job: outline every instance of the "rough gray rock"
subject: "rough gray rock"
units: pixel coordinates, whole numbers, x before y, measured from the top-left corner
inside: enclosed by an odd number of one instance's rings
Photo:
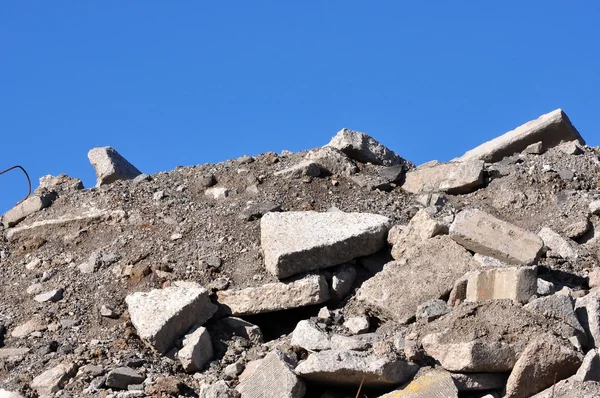
[[[301,320],[297,325],[292,333],[291,342],[292,345],[301,347],[307,350],[314,351],[326,350],[331,348],[331,344],[330,339],[327,333],[319,328],[315,323],[308,320]]]
[[[369,330],[370,324],[369,319],[365,315],[361,316],[355,316],[348,319],[342,325],[347,328],[353,335],[356,335],[367,332]]]
[[[544,150],[558,145],[562,141],[571,141],[576,140],[581,144],[585,144],[583,139],[575,128],[571,123],[567,116],[561,109],[557,109],[519,127],[479,146],[466,152],[464,155],[456,160],[463,161],[478,159],[492,163],[500,160],[505,157],[522,151],[530,145],[538,142],[542,142]]]
[[[391,150],[380,143],[368,135],[364,133],[354,131],[344,128],[337,133],[326,146],[338,149],[352,159],[356,160],[363,163],[371,163],[377,165],[393,166],[407,162]]]
[[[195,325],[202,325],[216,312],[217,307],[209,301],[208,291],[195,282],[175,282],[173,286],[163,289],[159,289],[148,292],[138,292],[128,295],[126,299],[132,322],[141,338],[146,340],[162,353],[166,353],[173,345],[176,339]]]
[[[213,357],[213,347],[209,333],[207,329],[203,327],[198,327],[191,330],[185,337],[182,344],[184,346],[178,351],[177,355],[184,369],[188,374],[196,371],[202,370],[205,366]]]
[[[322,172],[334,175],[343,176],[349,176],[358,172],[358,168],[354,162],[346,155],[342,152],[334,148],[328,147],[324,147],[309,151],[305,158],[314,161],[320,168]]]
[[[0,398],[23,398],[23,397],[20,393],[3,389],[0,388]]]
[[[587,381],[591,381],[600,382],[600,356],[597,349],[590,349],[585,356],[581,365],[574,376],[573,375],[573,380],[583,382]]]
[[[298,375],[307,380],[314,382],[335,385],[343,384],[348,386],[352,385],[358,387],[364,378],[364,387],[383,387],[397,385],[410,379],[418,371],[418,365],[399,359],[395,359],[354,351],[329,350],[311,354],[308,358],[297,366],[295,370]]]
[[[527,398],[553,385],[554,381],[559,381],[575,374],[582,362],[582,356],[555,336],[548,334],[544,334],[531,342],[523,352],[516,363],[507,381],[506,398]]]
[[[73,362],[65,362],[47,370],[33,379],[30,384],[31,389],[35,390],[40,395],[48,395],[56,392],[63,388],[66,383],[75,373],[77,368]]]
[[[319,166],[314,162],[310,160],[305,160],[295,165],[285,169],[275,172],[274,175],[276,176],[293,179],[294,178],[301,178],[307,176],[312,177],[316,177],[320,175],[321,170]]]
[[[35,195],[31,196],[8,211],[2,215],[1,220],[5,228],[13,227],[23,220],[28,216],[33,214],[51,205],[56,198],[56,194],[52,193],[45,193],[43,194]]]
[[[278,350],[274,350],[266,356],[252,373],[241,381],[236,390],[241,393],[241,398],[265,398],[270,397],[293,398],[303,398],[306,390],[304,382],[294,373],[293,368],[297,365],[293,360]]]
[[[202,384],[199,391],[198,398],[240,398],[241,396],[239,392],[230,388],[224,380],[221,380],[211,385],[206,384]],[[255,396],[257,398],[260,396]]]
[[[242,337],[247,339],[256,344],[259,344],[263,342],[263,335],[261,330],[258,326],[239,318],[233,317],[220,318],[220,322],[226,330],[234,335]]]
[[[388,317],[396,319],[399,323],[406,323],[414,316],[420,304],[431,299],[437,299],[450,292],[456,280],[469,271],[477,269],[479,265],[466,250],[457,244],[447,236],[438,236],[427,240],[418,245],[412,245],[406,249],[400,261],[393,262],[386,264],[383,270],[370,279],[366,281],[356,293],[357,300]]]
[[[481,270],[473,273],[468,279],[466,291],[466,300],[471,302],[487,300],[510,299],[518,302],[525,303],[534,295],[537,293],[537,269],[534,265],[533,267],[509,267]]]
[[[514,264],[528,265],[536,263],[543,248],[543,241],[536,235],[505,221],[499,219],[478,209],[470,209],[459,212],[450,228],[450,236],[457,242],[469,250],[496,258],[506,262]]]
[[[297,274],[317,269],[345,263],[355,258],[372,254],[384,247],[386,235],[389,228],[389,218],[374,214],[334,212],[321,213],[309,211],[303,212],[268,213],[261,218],[261,245],[263,250],[266,269],[275,276],[281,279]]]
[[[451,373],[451,376],[459,392],[495,390],[500,390],[504,388],[508,375],[505,373]]]
[[[241,315],[256,314],[283,310],[288,309],[323,303],[329,299],[329,287],[324,276],[320,275],[310,275],[300,279],[292,281],[265,284],[265,285],[238,290],[227,290],[217,292],[218,302],[226,307],[227,311],[233,315]]]
[[[55,302],[60,301],[63,297],[63,295],[64,289],[60,288],[39,294],[34,297],[34,300],[40,303],[47,302]]]
[[[133,385],[140,384],[145,381],[145,377],[133,369],[129,367],[118,367],[108,373],[105,384],[109,387],[123,390],[127,390],[128,386]]]
[[[91,149],[88,153],[88,158],[95,170],[97,179],[96,186],[107,185],[119,180],[133,179],[142,173],[117,152],[113,147],[99,147]]]
[[[538,235],[542,239],[544,244],[551,252],[546,255],[550,254],[553,256],[558,256],[559,258],[570,259],[574,259],[578,257],[578,255],[576,247],[576,243],[563,237],[559,234],[547,227],[541,229]]]
[[[422,166],[406,173],[404,183],[401,189],[414,194],[445,192],[452,195],[471,193],[483,185],[483,161],[475,160],[462,163],[457,162],[449,163],[441,163],[431,166]]]
[[[355,268],[351,265],[347,264],[341,266],[333,272],[330,291],[330,295],[331,299],[336,300],[340,300],[347,296],[351,290],[356,279],[357,274]]]
[[[426,322],[430,322],[450,312],[451,308],[447,304],[445,301],[438,299],[434,299],[425,302],[417,307],[416,314],[416,320],[425,320]]]

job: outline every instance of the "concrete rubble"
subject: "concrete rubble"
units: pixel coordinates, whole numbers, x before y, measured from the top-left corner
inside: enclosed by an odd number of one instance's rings
[[[215,164],[200,164],[146,176],[110,147],[91,149],[89,156],[97,176],[96,187],[85,190],[80,179],[63,174],[44,176],[30,198],[1,215],[0,278],[3,282],[0,304],[0,397],[60,397],[343,398],[356,395],[360,384],[363,396],[392,398],[505,397],[579,397],[600,395],[600,237],[600,148],[588,147],[562,110],[556,110],[445,163],[433,161],[417,166],[366,134],[343,128],[326,146],[306,151],[246,155]]]

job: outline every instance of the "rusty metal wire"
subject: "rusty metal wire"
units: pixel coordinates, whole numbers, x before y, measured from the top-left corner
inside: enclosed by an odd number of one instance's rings
[[[0,172],[0,175],[7,173],[7,172],[17,168],[22,170],[26,177],[28,182],[28,192],[25,198],[20,201],[15,205],[17,205],[23,202],[27,199],[28,199],[31,194],[31,189],[32,189],[30,177],[29,176],[25,169],[21,166],[20,165],[16,165]]]

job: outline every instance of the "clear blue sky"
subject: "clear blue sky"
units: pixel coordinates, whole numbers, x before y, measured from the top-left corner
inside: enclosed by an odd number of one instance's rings
[[[600,75],[600,3],[591,1],[429,1],[252,1],[91,1],[1,2],[0,7],[0,170],[18,163],[27,168],[35,182],[43,175],[65,173],[83,179],[86,188],[95,185],[95,176],[86,154],[91,147],[112,145],[143,172],[152,173],[189,165],[220,161],[239,156],[286,149],[296,151],[324,145],[341,127],[367,132],[406,158],[418,163],[433,159],[448,160],[481,143],[555,108],[562,107],[590,145],[599,145]],[[10,207],[23,195],[27,185],[17,171],[13,176],[0,176],[0,213]]]

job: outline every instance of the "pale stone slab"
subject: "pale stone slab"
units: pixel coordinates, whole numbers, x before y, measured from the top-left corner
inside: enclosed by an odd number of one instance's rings
[[[97,179],[96,186],[107,185],[119,180],[133,179],[142,173],[134,166],[130,163],[113,148],[108,146],[106,147],[100,147],[91,149],[88,153],[88,158],[95,170]]]
[[[484,162],[479,160],[475,160],[467,162],[462,162],[440,163],[432,166],[420,167],[406,173],[404,183],[401,188],[408,192],[415,194],[443,192],[454,195],[470,193],[476,190],[483,185],[483,178]]]

